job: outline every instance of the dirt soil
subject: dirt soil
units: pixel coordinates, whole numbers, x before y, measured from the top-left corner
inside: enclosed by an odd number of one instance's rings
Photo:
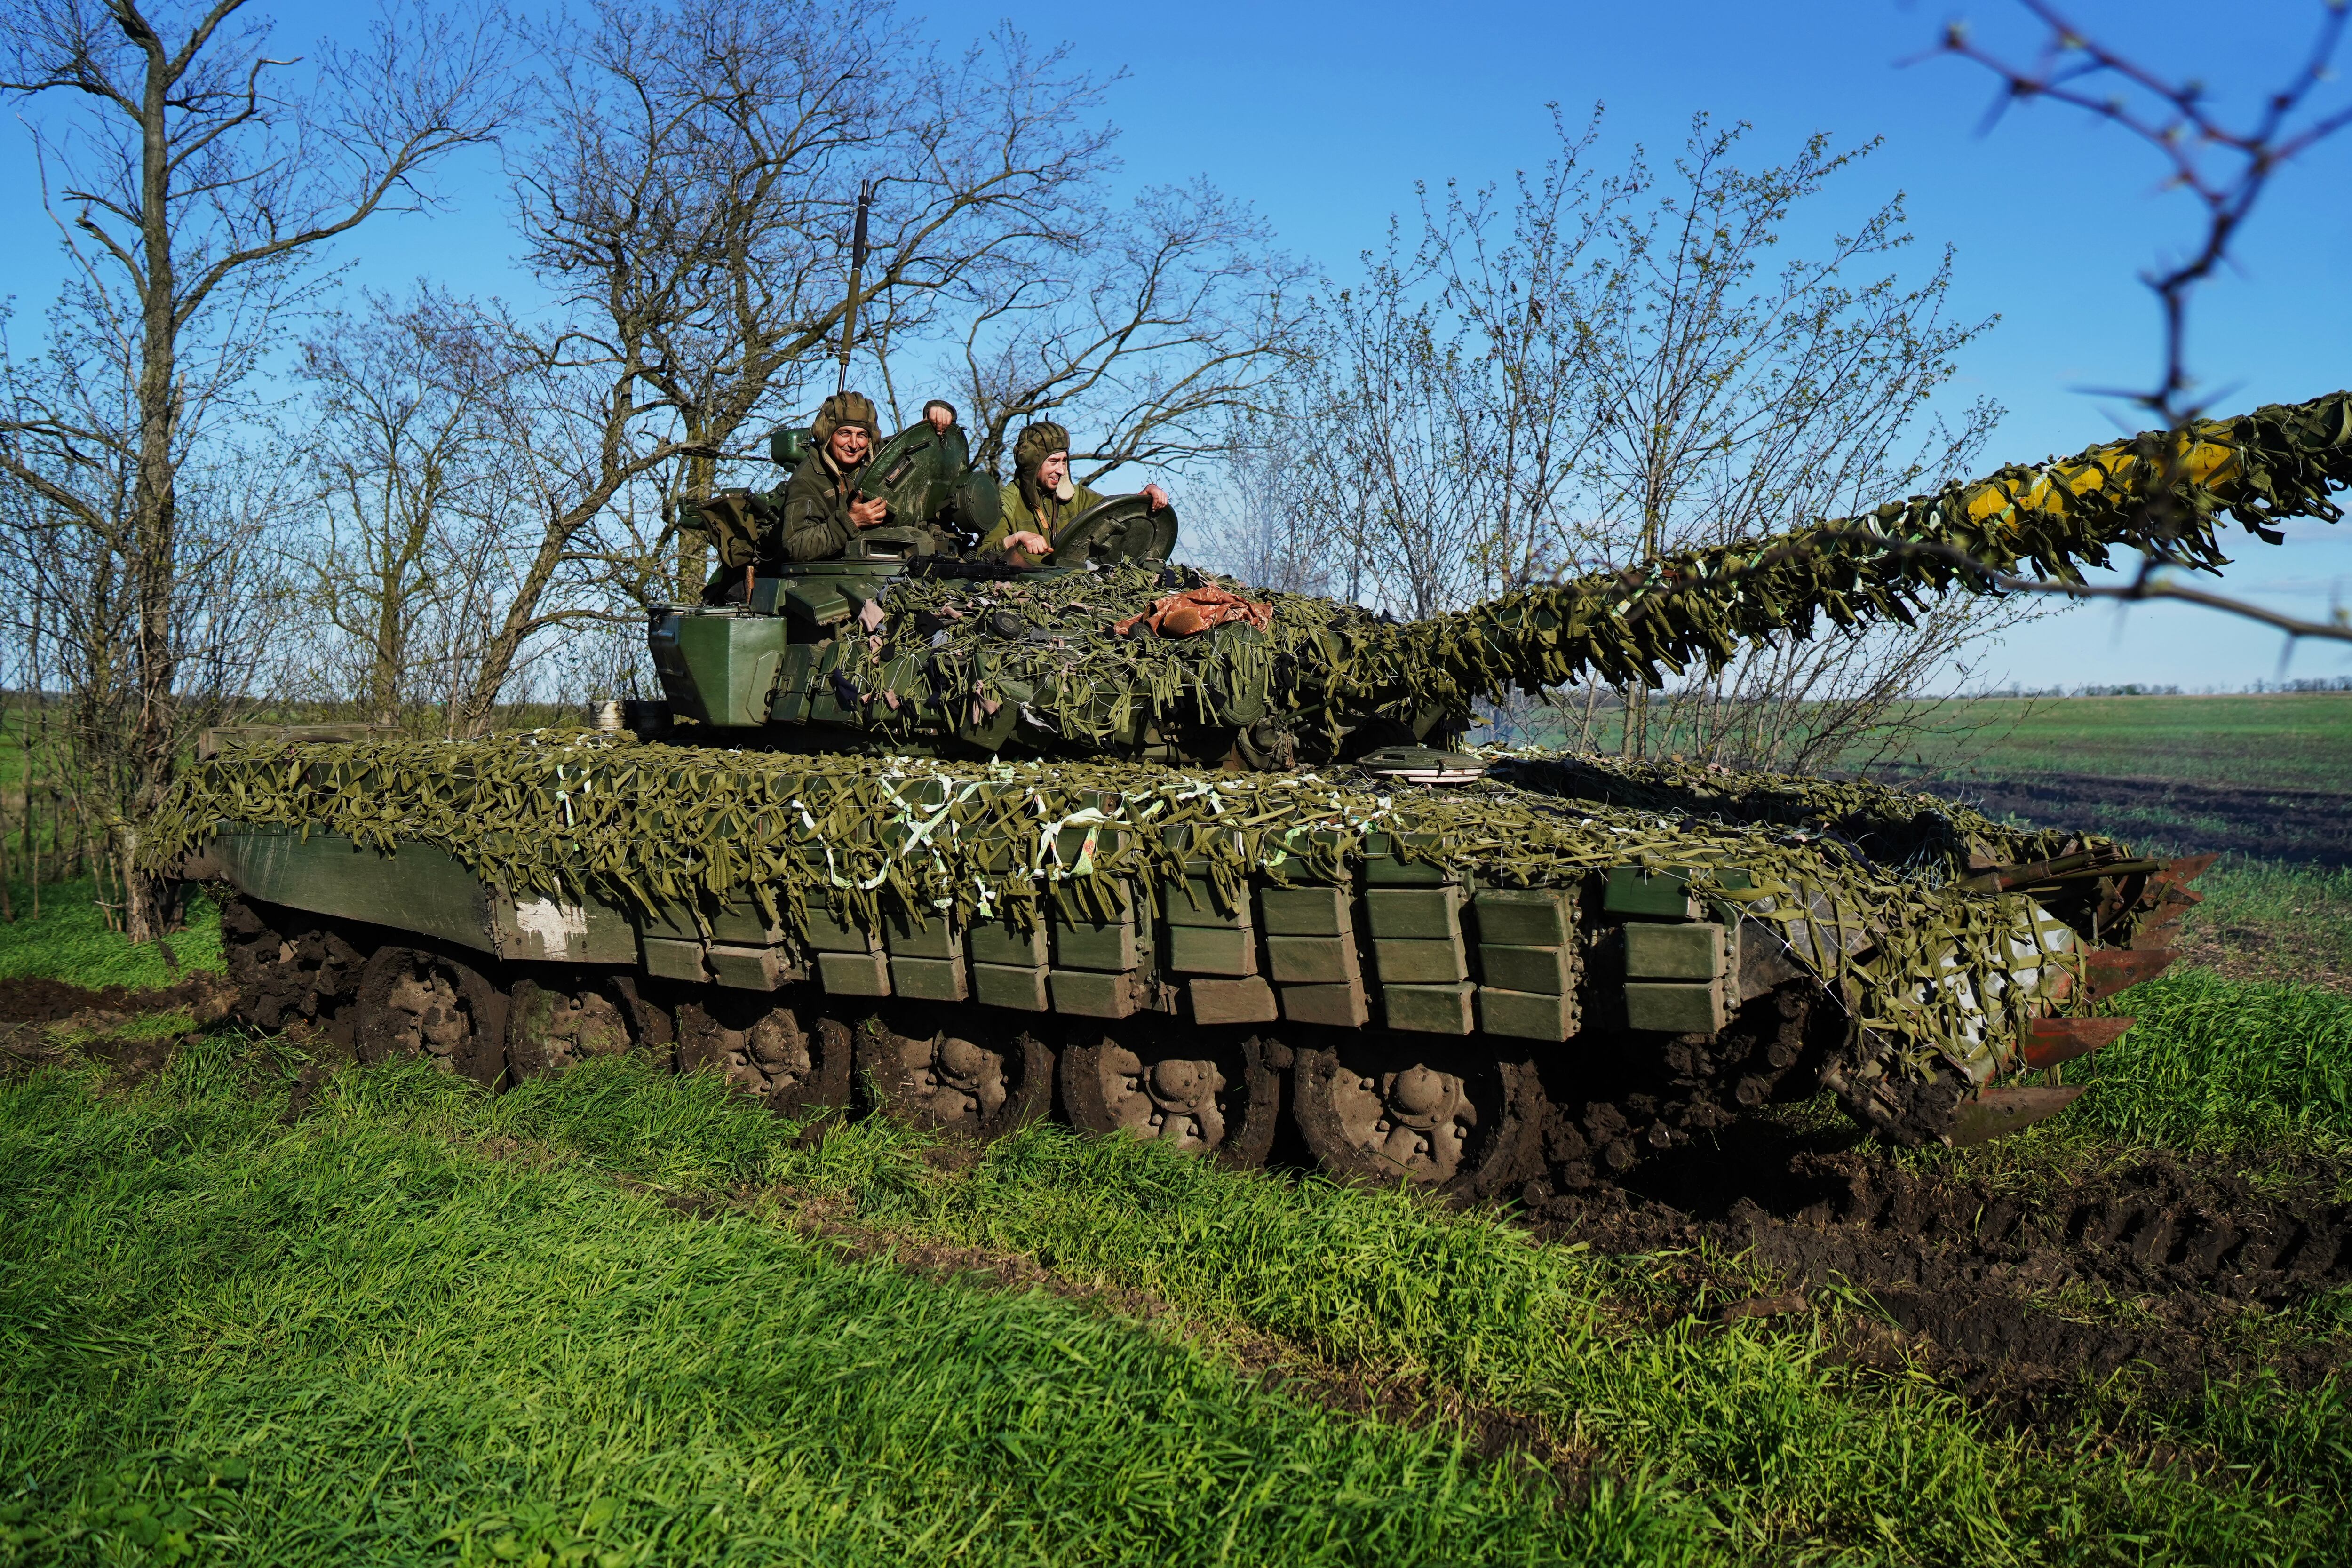
[[[2339,1173],[2312,1169],[2279,1191],[2256,1186],[2225,1162],[2138,1151],[2106,1167],[1973,1179],[1918,1173],[1879,1151],[1748,1148],[1700,1152],[1633,1173],[1633,1185],[1577,1195],[1528,1193],[1530,1219],[1542,1236],[1622,1255],[1691,1249],[1677,1265],[1675,1315],[1699,1307],[1718,1321],[1830,1311],[1848,1358],[1867,1364],[1922,1364],[1948,1386],[2021,1424],[2060,1418],[2087,1397],[2092,1384],[2121,1371],[2139,1398],[2195,1398],[2210,1376],[2241,1378],[2265,1367],[2291,1386],[2307,1386],[2352,1363],[2352,1341],[2325,1310],[2301,1324],[2280,1314],[2352,1287],[2352,1206],[2337,1200]],[[1742,1252],[1778,1283],[1759,1294],[1725,1259]],[[1824,1287],[1859,1287],[1871,1310],[1846,1311]]]
[[[142,1015],[185,1010],[199,1030],[226,1016],[234,990],[223,976],[196,973],[168,988],[141,991],[117,986],[93,991],[46,978],[0,978],[0,1071],[31,1070],[65,1054],[61,1040],[71,1039],[74,1053],[108,1060],[125,1082],[134,1082],[163,1068],[183,1036],[164,1035],[122,1037],[119,1033]]]
[[[2021,774],[2011,779],[1916,777],[1908,768],[1881,770],[1885,782],[1970,805],[1997,817],[2011,815],[2035,823],[2088,827],[2168,853],[2234,852],[2258,858],[2300,860],[2331,866],[2352,866],[2352,795],[2339,791],[2208,784],[2187,781],[2058,773]]]
[[[2184,963],[2211,969],[2231,980],[2312,985],[2352,997],[2352,969],[2337,943],[2278,926],[2228,925],[2217,929],[2191,929],[2178,945]]]
[[[63,1022],[80,1012],[100,1012],[131,1016],[141,1014],[194,1007],[217,995],[226,997],[226,983],[221,976],[199,973],[189,976],[169,988],[138,991],[118,985],[92,991],[47,978],[0,978],[0,1025]]]

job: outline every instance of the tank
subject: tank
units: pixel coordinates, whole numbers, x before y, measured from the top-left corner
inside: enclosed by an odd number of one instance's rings
[[[221,738],[182,778],[144,837],[152,863],[220,883],[238,1015],[259,1028],[305,1028],[370,1060],[417,1056],[493,1088],[623,1050],[717,1073],[787,1114],[862,1107],[948,1132],[987,1138],[1045,1116],[1250,1165],[1286,1145],[1341,1179],[1408,1182],[1457,1199],[1590,1186],[1775,1102],[1828,1091],[1870,1133],[1900,1143],[1976,1143],[2063,1109],[2064,1066],[2125,1031],[2106,1000],[2162,971],[2204,859],[2160,859],[2100,837],[2014,828],[1948,803],[1871,784],[1457,748],[1476,700],[1517,684],[1717,665],[1755,637],[1895,615],[1969,582],[1965,570],[1904,543],[1953,542],[1992,562],[2062,573],[2159,533],[2179,560],[2215,560],[2223,513],[2259,531],[2291,515],[2327,516],[2352,464],[2352,399],[2341,395],[1998,474],[1852,521],[1664,562],[1652,574],[1542,584],[1454,616],[1401,626],[1353,606],[1255,590],[1169,563],[1175,518],[1123,497],[1036,571],[952,559],[935,546],[962,474],[910,518],[904,550],[753,578],[747,603],[667,609],[652,635],[674,715],[638,732],[577,730],[446,743],[252,731]]]

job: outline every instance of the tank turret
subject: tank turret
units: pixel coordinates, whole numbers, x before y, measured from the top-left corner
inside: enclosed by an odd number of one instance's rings
[[[1916,545],[1952,546],[1988,566],[2072,580],[2120,547],[2153,549],[2190,568],[2221,564],[2224,517],[2269,540],[2282,519],[2337,516],[2328,494],[2352,481],[2352,393],[2096,446],[2072,458],[2010,467],[1868,514],[1664,558],[1637,574],[1593,574],[1528,586],[1474,607],[1404,625],[1353,605],[1263,590],[1171,563],[1179,531],[1173,510],[1116,497],[1077,521],[1049,563],[1024,568],[943,554],[932,541],[995,504],[992,489],[971,484],[961,436],[919,426],[885,444],[863,487],[911,525],[871,530],[843,561],[796,563],[751,581],[748,604],[666,609],[653,631],[655,660],[673,713],[694,726],[672,739],[974,755],[1108,756],[1251,766],[1317,765],[1396,746],[1447,746],[1465,731],[1475,701],[1582,679],[1658,685],[1667,673],[1719,668],[1761,639],[1909,617],[1937,596],[1986,587],[1978,574]],[[1168,636],[1151,612],[1173,596],[1210,588],[1271,611]]]

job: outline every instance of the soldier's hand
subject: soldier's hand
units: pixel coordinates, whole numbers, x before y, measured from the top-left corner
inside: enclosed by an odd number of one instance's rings
[[[1043,536],[1033,531],[1022,531],[1008,535],[1003,543],[1006,552],[1021,551],[1039,557],[1051,552],[1050,546]]]
[[[1156,483],[1147,485],[1141,492],[1148,498],[1150,510],[1160,510],[1170,505],[1170,499],[1166,491]]]
[[[856,528],[864,529],[877,526],[885,521],[887,509],[887,501],[881,498],[874,498],[852,502],[847,509],[849,517]]]

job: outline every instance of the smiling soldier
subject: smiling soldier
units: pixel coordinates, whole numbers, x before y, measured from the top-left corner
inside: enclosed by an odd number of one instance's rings
[[[1014,446],[1014,479],[1002,490],[1003,521],[981,542],[981,552],[1002,549],[1009,555],[1041,557],[1050,553],[1057,534],[1069,521],[1106,499],[1069,477],[1069,433],[1058,424],[1042,421],[1024,428]],[[1169,505],[1168,494],[1155,483],[1143,488],[1153,511]]]
[[[887,504],[881,499],[857,499],[857,486],[877,440],[875,407],[868,399],[856,393],[841,393],[826,399],[813,426],[814,451],[797,467],[785,489],[781,542],[784,557],[798,562],[841,557],[856,532],[885,522]]]

